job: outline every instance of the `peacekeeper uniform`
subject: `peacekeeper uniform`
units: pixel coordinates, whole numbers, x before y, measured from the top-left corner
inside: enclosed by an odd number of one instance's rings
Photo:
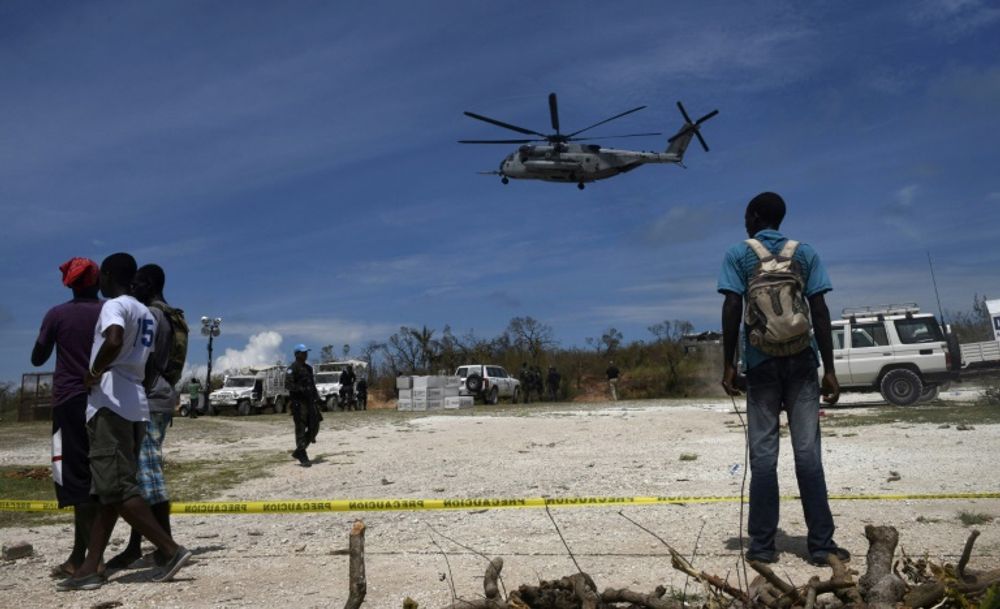
[[[295,361],[287,368],[285,384],[289,392],[289,398],[291,402],[291,410],[295,427],[296,453],[304,453],[308,445],[315,442],[321,418],[317,405],[319,395],[314,383],[313,368],[306,363]]]

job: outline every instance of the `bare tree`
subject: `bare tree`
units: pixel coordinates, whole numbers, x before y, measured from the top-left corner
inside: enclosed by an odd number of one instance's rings
[[[612,327],[605,331],[600,338],[600,344],[604,346],[605,355],[610,355],[614,353],[622,343],[623,339],[622,333],[613,327]]]
[[[516,317],[511,319],[505,332],[510,338],[510,342],[519,350],[528,353],[533,361],[537,362],[544,351],[555,346],[556,342],[553,337],[553,331],[551,327],[538,321],[528,315],[527,317]]]
[[[320,362],[322,363],[331,362],[335,360],[333,351],[334,347],[330,344],[329,344],[322,347],[320,351]]]

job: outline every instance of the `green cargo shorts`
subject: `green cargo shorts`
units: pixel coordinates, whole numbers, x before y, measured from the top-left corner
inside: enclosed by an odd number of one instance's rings
[[[138,453],[145,430],[145,422],[134,422],[127,420],[107,408],[102,408],[86,423],[90,444],[91,492],[102,505],[120,503],[132,497],[142,495],[137,481]]]

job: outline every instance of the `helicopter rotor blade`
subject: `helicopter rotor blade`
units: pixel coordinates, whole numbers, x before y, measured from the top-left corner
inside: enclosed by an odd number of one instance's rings
[[[528,135],[536,135],[545,138],[545,135],[532,130],[507,123],[478,114],[466,111],[464,114],[472,118],[521,133]]]
[[[582,138],[568,138],[568,141],[585,141],[589,140],[623,138],[655,136],[659,136],[663,134],[659,132],[651,132],[649,133],[640,133],[617,135],[597,136],[593,136]]]
[[[557,97],[554,92],[549,94],[548,98],[552,128],[554,129],[557,136],[559,136],[560,129],[559,124]]]
[[[686,123],[694,124],[684,107],[679,100],[676,104],[684,119]]]
[[[647,106],[640,106],[635,108],[634,108],[596,123],[570,134],[566,137],[570,138],[589,130],[597,126],[604,124],[643,109]]]
[[[693,132],[703,149],[708,153],[709,147],[700,132],[700,125],[706,121],[717,115],[720,112],[716,109],[701,117],[696,122],[692,120],[679,100],[677,106],[685,120],[685,127],[668,139],[668,143],[673,143],[676,139]]]
[[[542,139],[512,139],[508,140],[459,140],[458,143],[469,144],[524,144],[533,142],[546,141]]]

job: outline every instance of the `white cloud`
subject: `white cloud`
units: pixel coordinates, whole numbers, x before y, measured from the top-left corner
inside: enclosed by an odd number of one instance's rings
[[[368,340],[382,340],[398,330],[403,323],[368,323],[356,322],[335,318],[303,318],[305,319],[290,320],[266,323],[258,322],[235,322],[226,324],[225,331],[230,334],[245,335],[249,334],[251,343],[256,337],[271,334],[281,337],[286,336],[302,340],[314,348],[327,344],[340,345],[346,343],[357,346]],[[274,361],[274,357],[263,361]],[[277,352],[279,356],[284,354]]]
[[[216,357],[213,363],[213,373],[220,373],[252,366],[270,365],[287,359],[281,349],[283,338],[280,333],[273,331],[266,331],[251,336],[246,346],[242,349],[227,348],[222,355]],[[207,365],[193,366],[189,361],[185,363],[184,377],[193,375],[203,379],[207,371]]]
[[[916,185],[908,185],[899,189],[895,194],[892,201],[883,207],[883,218],[884,222],[910,238],[919,239],[921,235],[916,216],[915,201],[920,188]]]

